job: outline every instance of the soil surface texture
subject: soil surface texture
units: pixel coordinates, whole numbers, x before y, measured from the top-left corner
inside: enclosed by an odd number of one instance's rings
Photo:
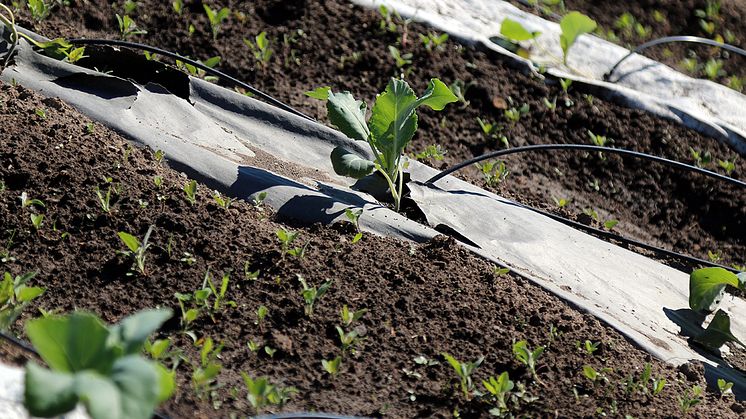
[[[158,162],[152,150],[134,149],[110,130],[86,119],[57,99],[43,99],[25,88],[0,85],[0,220],[2,270],[15,274],[38,271],[31,284],[47,289],[12,328],[23,338],[22,322],[42,309],[57,312],[79,309],[95,312],[111,323],[142,308],[169,307],[180,313],[174,292],[189,293],[202,287],[206,271],[217,280],[226,274],[231,276],[226,298],[236,302],[209,316],[204,312],[188,328],[200,339],[209,337],[225,345],[219,360],[224,368],[214,384],[204,391],[194,391],[190,379],[200,353],[176,317],[167,323],[157,337],[171,339],[174,357],[179,385],[176,395],[161,410],[171,417],[228,417],[233,413],[252,413],[239,372],[268,377],[274,384],[299,390],[284,407],[270,407],[267,411],[313,410],[370,416],[415,417],[485,416],[493,406],[483,398],[462,396],[453,371],[441,355],[446,352],[465,362],[485,358],[472,375],[476,388],[483,392],[481,380],[507,371],[516,386],[507,403],[510,411],[531,416],[590,417],[602,412],[643,417],[679,417],[679,398],[697,385],[705,387],[701,365],[674,368],[656,360],[589,315],[580,313],[536,286],[510,274],[497,274],[494,267],[442,236],[420,246],[365,234],[356,244],[352,225],[297,227],[275,220],[269,209],[235,201],[227,210],[217,205],[210,191],[200,185],[193,205],[182,190],[188,179]],[[746,407],[709,389],[690,412],[701,417],[738,417]],[[132,272],[132,263],[116,233],[122,231],[141,237],[153,226],[144,275]],[[525,339],[530,348],[546,347],[537,362],[536,377],[512,355],[512,344]],[[328,293],[317,301],[312,316],[305,313],[299,277],[316,286],[332,280]],[[284,228],[300,233],[296,245],[306,247],[302,258],[284,253],[275,232]],[[652,378],[665,378],[667,383],[659,395],[652,395],[652,381],[628,390],[624,380],[638,380],[646,363],[652,364]],[[343,305],[368,311],[349,327],[342,324],[339,313]],[[5,362],[22,363],[28,356],[3,341],[0,351]],[[356,331],[359,342],[342,352],[337,326],[346,333]],[[114,189],[109,212],[104,211],[94,189]],[[344,356],[337,376],[325,373],[320,362]],[[605,376],[592,382],[581,371],[587,364]],[[21,207],[22,193],[45,204]],[[45,215],[38,231],[29,221],[30,214]],[[261,322],[256,313],[263,305],[269,312]]]

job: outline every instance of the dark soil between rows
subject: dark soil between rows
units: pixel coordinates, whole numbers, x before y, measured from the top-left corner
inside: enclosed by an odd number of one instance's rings
[[[718,40],[742,48],[746,39],[746,31],[743,23],[746,18],[746,0],[638,0],[624,1],[602,0],[563,0],[565,10],[559,5],[553,7],[527,8],[520,2],[511,0],[511,2],[522,8],[540,13],[551,12],[561,16],[565,11],[578,10],[597,21],[599,28],[596,32],[599,36],[632,49],[648,41],[667,36],[686,35]],[[690,43],[672,43],[649,48],[643,54],[695,77],[708,78],[703,68],[709,59],[723,60],[723,72],[713,79],[740,92],[744,92],[743,84],[746,79],[746,57],[716,48]],[[640,34],[633,28],[621,28],[617,22],[624,13],[630,13],[636,21],[648,30],[647,34]],[[698,17],[697,10],[706,11],[708,4],[720,4],[719,13],[713,16]],[[684,64],[683,60],[695,58],[698,64],[693,71]],[[709,34],[700,21],[714,23],[714,32]],[[740,84],[733,84],[733,75],[740,80]],[[609,31],[613,32],[615,38],[609,35]]]
[[[427,52],[417,35],[429,31],[420,24],[399,25],[396,33],[379,30],[380,14],[336,0],[292,2],[265,0],[248,2],[224,2],[233,12],[214,41],[200,1],[186,2],[182,16],[174,13],[169,2],[141,1],[133,16],[140,26],[151,32],[135,39],[200,59],[221,55],[220,68],[325,122],[324,104],[304,96],[303,92],[325,85],[352,92],[370,103],[391,77],[401,73],[388,53],[388,44],[413,54],[413,65],[405,68],[406,79],[420,92],[431,77],[439,77],[448,84],[460,80],[471,86],[465,94],[470,106],[451,106],[441,113],[423,112],[419,131],[411,146],[412,154],[432,144],[440,144],[447,152],[444,160],[427,162],[441,168],[501,147],[499,141],[484,136],[475,118],[503,124],[503,131],[512,146],[549,143],[590,143],[588,131],[610,138],[614,147],[631,149],[692,163],[691,148],[714,156],[706,168],[721,172],[717,160],[734,160],[736,153],[713,139],[640,111],[620,107],[587,95],[580,86],[571,86],[569,96],[565,96],[555,81],[533,79],[510,68],[509,64],[494,56],[449,41],[441,51]],[[511,174],[497,191],[519,201],[585,221],[584,210],[596,210],[601,221],[618,219],[615,231],[625,236],[704,259],[710,252],[721,255],[721,263],[743,265],[746,260],[746,202],[741,189],[642,161],[573,152],[553,152],[509,157],[506,161]],[[60,9],[34,29],[48,36],[116,37],[118,33],[114,13],[122,13],[121,5],[110,6],[105,1],[91,1]],[[267,65],[258,64],[243,40],[266,30],[276,53]],[[529,105],[531,111],[512,124],[504,117],[505,108]],[[482,177],[474,168],[461,175],[481,186]],[[741,157],[731,175],[743,180],[745,164]],[[567,199],[571,202],[564,210],[555,207],[555,199]],[[550,111],[543,101],[557,99],[557,110]],[[296,37],[294,42],[282,43],[283,35]],[[190,35],[188,29],[191,23],[196,30]],[[205,2],[215,8],[220,2]]]
[[[455,392],[453,374],[440,355],[444,351],[464,361],[484,356],[486,361],[475,373],[475,382],[507,370],[514,381],[524,383],[533,402],[522,401],[513,411],[529,417],[592,417],[602,412],[641,417],[679,417],[678,398],[694,385],[704,385],[701,365],[674,368],[653,359],[589,315],[578,312],[560,300],[512,274],[495,277],[493,266],[465,251],[452,240],[441,237],[419,246],[368,235],[354,245],[351,225],[296,227],[302,244],[308,243],[306,257],[283,256],[274,232],[284,226],[266,210],[238,201],[226,210],[215,205],[210,191],[200,186],[195,204],[189,204],[182,189],[188,179],[157,163],[151,150],[134,149],[111,131],[86,119],[57,99],[43,99],[23,87],[0,86],[0,182],[0,232],[6,259],[1,269],[15,273],[39,271],[33,282],[47,290],[16,324],[16,330],[40,308],[62,312],[77,308],[93,311],[112,323],[139,309],[162,306],[178,309],[173,293],[197,290],[206,272],[231,274],[228,297],[238,304],[218,314],[214,322],[203,314],[192,329],[201,337],[208,336],[225,344],[221,359],[224,366],[215,390],[200,400],[190,386],[191,364],[200,356],[189,338],[182,334],[177,319],[167,323],[159,337],[170,337],[188,360],[177,367],[179,390],[162,410],[171,417],[224,417],[251,412],[238,372],[269,376],[273,382],[300,390],[281,411],[318,410],[370,416],[415,417],[486,416],[487,405],[475,399],[469,402]],[[341,353],[335,329],[342,305],[369,310],[354,327],[364,338],[353,353],[345,356],[339,376],[331,377],[323,372],[320,361]],[[116,232],[125,230],[141,238],[150,225],[155,227],[146,261],[147,275],[126,276],[130,266]],[[622,380],[630,374],[638,375],[647,361],[653,365],[653,377],[666,377],[668,384],[659,396],[639,393],[625,394]],[[738,417],[746,406],[710,392],[690,412],[699,417]],[[538,375],[545,385],[537,384],[511,354],[511,343],[525,338],[531,347],[548,346],[538,365]],[[316,285],[327,279],[334,281],[329,292],[318,303],[313,317],[304,316],[297,274]],[[122,190],[113,198],[111,214],[103,212],[93,189],[111,184]],[[607,382],[592,384],[580,373],[583,365],[610,369]],[[246,344],[251,341],[277,349],[273,357],[251,352]],[[2,342],[3,360],[19,362],[24,358],[13,348]],[[20,194],[44,201],[45,207],[20,207]],[[45,215],[39,232],[32,231],[29,215],[35,212]],[[244,263],[261,272],[257,281],[243,279]],[[590,355],[576,345],[587,340],[600,343],[599,349]],[[262,304],[270,310],[262,325],[256,325],[256,311]],[[413,360],[420,355],[441,363],[424,367]],[[156,175],[164,179],[160,188],[153,183]]]

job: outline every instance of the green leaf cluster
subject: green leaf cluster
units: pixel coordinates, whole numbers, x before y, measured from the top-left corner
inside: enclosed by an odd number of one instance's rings
[[[13,323],[18,317],[29,302],[40,296],[45,290],[44,288],[27,286],[26,283],[35,277],[36,272],[30,272],[23,275],[13,277],[10,273],[5,272],[2,281],[0,281],[0,331],[8,330]]]
[[[25,371],[24,405],[33,416],[48,417],[59,415],[73,410],[79,401],[85,406],[89,415],[94,419],[149,419],[157,405],[170,397],[175,387],[172,375],[157,363],[145,359],[140,352],[147,337],[161,326],[172,314],[170,310],[145,310],[126,318],[118,325],[108,326],[93,314],[78,312],[62,317],[47,317],[29,321],[26,326],[27,335],[43,360],[51,369],[44,368],[32,361],[27,364]]]

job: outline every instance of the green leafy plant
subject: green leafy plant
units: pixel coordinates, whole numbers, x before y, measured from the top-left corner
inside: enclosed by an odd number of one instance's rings
[[[393,45],[389,45],[388,49],[391,56],[394,60],[397,68],[402,69],[407,66],[412,64],[412,60],[413,54],[411,53],[404,53],[402,54],[400,50]]]
[[[193,366],[191,381],[194,389],[200,399],[204,398],[209,393],[217,388],[216,380],[223,367],[219,360],[219,356],[224,346],[221,342],[217,347],[211,337],[206,337],[197,342],[200,347],[200,356],[199,363]]]
[[[38,199],[31,199],[26,192],[22,192],[20,196],[21,206],[23,208],[29,207],[32,206],[36,206],[44,208],[45,206],[44,202]]]
[[[51,11],[51,6],[47,4],[45,0],[27,0],[27,5],[32,16],[32,18],[38,22],[45,20],[50,15]]]
[[[602,342],[595,342],[595,343],[589,340],[585,340],[583,347],[588,355],[591,355],[598,350],[601,343]]]
[[[736,165],[735,165],[737,158],[736,156],[736,158],[731,161],[732,160],[718,160],[718,165],[724,170],[725,170],[727,175],[731,175],[734,170],[736,169]]]
[[[145,340],[172,314],[170,310],[146,310],[123,319],[119,325],[108,326],[93,314],[76,312],[63,317],[53,316],[31,320],[26,325],[27,334],[34,347],[50,369],[46,369],[29,360],[25,368],[24,405],[31,415],[48,417],[62,414],[73,410],[78,402],[82,402],[92,419],[117,418],[149,419],[157,405],[170,397],[175,387],[172,375],[166,369],[155,362],[147,360],[140,354]]]
[[[151,225],[148,229],[142,241],[142,242],[134,236],[125,232],[119,232],[117,233],[121,241],[126,245],[129,250],[120,252],[123,254],[132,257],[133,261],[133,268],[135,268],[143,275],[147,274],[145,268],[146,253],[150,246],[149,239],[154,227]]]
[[[457,97],[458,101],[462,103],[462,109],[466,108],[470,105],[470,101],[466,99],[466,95],[468,91],[473,85],[473,83],[466,83],[464,80],[456,79],[449,87],[453,94]]]
[[[490,413],[494,416],[504,416],[509,410],[507,404],[507,397],[509,392],[513,390],[515,386],[513,382],[510,379],[507,371],[500,374],[496,379],[494,376],[490,376],[487,380],[483,380],[482,383],[485,389],[492,397],[493,401],[496,405],[495,409],[490,410]]]
[[[580,35],[593,32],[597,27],[596,22],[590,18],[577,11],[572,11],[564,16],[560,22],[561,33],[560,38],[560,43],[563,53],[563,64],[567,65],[567,60],[569,51]]]
[[[678,397],[679,407],[681,411],[684,415],[688,414],[691,409],[702,401],[701,397],[702,393],[702,389],[699,385],[694,385],[691,389],[686,391],[685,393]]]
[[[322,366],[325,371],[332,376],[336,376],[339,372],[340,367],[342,359],[341,355],[329,360],[322,359]]]
[[[746,284],[743,278],[725,269],[717,267],[710,267],[694,270],[690,276],[689,291],[689,307],[696,312],[711,312],[718,306],[724,295],[727,285],[742,290],[746,289]],[[728,342],[734,342],[745,347],[743,343],[733,335],[730,329],[730,319],[727,313],[722,310],[718,310],[705,330],[693,339],[711,350],[716,350]]]
[[[30,272],[23,275],[13,277],[10,273],[5,272],[2,281],[0,281],[0,331],[7,331],[29,303],[33,300],[42,295],[45,289],[40,287],[30,287],[25,285],[36,276],[36,272]]]
[[[183,0],[173,0],[172,3],[172,9],[178,14],[176,15],[181,15],[183,12]]]
[[[232,198],[221,195],[219,191],[214,191],[213,196],[213,198],[217,205],[221,208],[225,210],[228,210],[233,201],[233,199]]]
[[[122,39],[126,39],[133,36],[142,35],[147,34],[147,31],[140,28],[138,26],[132,18],[125,14],[123,17],[116,13],[116,17],[118,24],[119,29]]]
[[[392,9],[390,10],[385,5],[381,5],[378,10],[381,16],[381,20],[379,22],[379,26],[382,31],[386,31],[394,33],[397,32],[397,25],[394,18],[402,19],[401,18],[397,11]]]
[[[185,194],[187,201],[193,206],[196,202],[197,183],[195,180],[191,180],[184,185],[183,190]]]
[[[694,161],[695,166],[700,167],[704,167],[712,161],[712,157],[710,152],[708,151],[701,152],[700,150],[696,150],[690,147],[689,150],[692,157]]]
[[[569,198],[562,198],[552,197],[552,198],[559,209],[560,208],[565,208],[571,201],[571,199]]]
[[[357,243],[361,239],[363,235],[361,229],[360,231],[359,218],[363,214],[363,209],[353,210],[349,208],[345,208],[345,215],[349,222],[353,224],[356,230],[356,234],[353,238],[352,243]]]
[[[415,154],[414,158],[421,161],[424,160],[431,160],[440,161],[444,160],[444,157],[447,151],[439,145],[428,145],[423,151]]]
[[[32,226],[36,232],[37,231],[41,228],[41,226],[44,218],[44,214],[30,214],[30,218]]]
[[[106,193],[103,193],[97,185],[94,189],[98,198],[100,206],[104,212],[109,213],[111,212],[111,199],[112,187],[110,184]]]
[[[538,31],[530,31],[518,22],[509,18],[505,18],[501,23],[500,32],[505,38],[515,42],[528,41],[533,41],[542,33]]]
[[[377,96],[370,119],[366,124],[366,104],[356,100],[349,92],[335,93],[330,90],[327,99],[328,116],[332,124],[351,139],[368,143],[374,159],[371,161],[341,147],[336,147],[330,155],[335,172],[339,175],[360,178],[368,175],[375,170],[383,176],[386,180],[397,211],[399,211],[403,187],[403,178],[404,164],[402,160],[402,153],[415,134],[418,120],[416,109],[423,105],[427,106],[437,111],[441,110],[449,103],[457,101],[456,96],[439,79],[432,79],[423,95],[419,99],[404,80],[391,79],[384,93]]]
[[[532,351],[524,339],[513,344],[513,353],[517,360],[526,366],[529,370],[533,377],[538,383],[542,383],[536,372],[536,364],[538,360],[543,353],[545,348],[543,346],[539,346]]]
[[[446,41],[447,41],[450,36],[446,33],[438,35],[437,33],[429,31],[427,35],[419,34],[419,37],[427,51],[431,53],[438,50],[442,50]]]
[[[345,327],[349,327],[355,322],[362,318],[368,310],[366,309],[355,310],[351,311],[345,303],[340,311],[340,315],[342,322]]]
[[[472,362],[461,362],[452,356],[446,353],[440,353],[453,369],[459,381],[461,392],[467,400],[470,400],[475,387],[472,378],[473,372],[481,365],[484,360],[484,357],[480,357],[476,360]]]
[[[477,167],[481,172],[486,184],[493,187],[504,181],[508,176],[510,172],[504,162],[499,160],[497,161],[489,161],[482,163],[476,163]]]
[[[336,326],[342,349],[343,355],[349,351],[354,352],[354,347],[360,343],[361,339],[358,332],[354,330],[346,332],[340,327]]]
[[[217,39],[219,33],[221,28],[223,21],[229,17],[231,12],[229,8],[225,7],[213,9],[208,5],[203,3],[203,7],[207,16],[209,21],[213,39]]]
[[[263,305],[261,305],[257,310],[256,312],[257,316],[257,321],[254,323],[256,324],[261,328],[264,320],[267,315],[268,315],[269,311],[267,307]]]
[[[588,365],[584,365],[582,368],[583,375],[590,380],[595,384],[599,381],[603,381],[607,382],[609,381],[606,375],[608,372],[612,372],[610,368],[604,368],[599,371],[595,370],[592,366]]]
[[[304,278],[299,273],[297,277],[302,287],[301,294],[304,301],[304,313],[309,317],[313,317],[314,308],[317,302],[328,290],[331,285],[332,281],[328,280],[318,287],[310,287]]]
[[[246,372],[240,372],[247,389],[249,403],[258,411],[269,406],[275,406],[280,407],[286,404],[294,394],[298,393],[297,389],[293,387],[282,387],[270,384],[268,377],[261,377],[254,379],[250,377]]]
[[[720,77],[725,75],[725,71],[723,69],[725,61],[713,58],[710,58],[705,64],[703,71],[707,78],[711,80],[715,80]]]
[[[520,108],[512,107],[508,109],[504,110],[504,115],[507,120],[513,125],[517,123],[523,115],[528,114],[530,110],[530,106],[527,104],[523,104]]]
[[[477,121],[484,135],[493,140],[499,140],[506,148],[510,146],[509,145],[508,138],[502,134],[504,127],[496,123],[492,122],[485,121],[478,117],[477,116]]]
[[[263,208],[264,202],[268,194],[265,190],[255,195],[252,199],[252,204],[255,209],[262,212]]]
[[[274,51],[271,46],[271,41],[267,38],[267,34],[263,31],[255,37],[254,41],[244,38],[243,42],[252,52],[256,61],[263,67],[266,67],[269,63]]]
[[[732,389],[734,385],[734,383],[732,382],[728,382],[725,380],[721,378],[720,377],[717,381],[717,386],[720,393],[721,398],[726,395],[731,394],[732,394]]]
[[[298,258],[303,258],[305,255],[305,251],[310,242],[307,242],[304,246],[300,247],[293,247],[292,245],[298,238],[300,233],[288,230],[283,227],[276,231],[276,235],[281,243],[281,251],[283,258],[285,253]]]

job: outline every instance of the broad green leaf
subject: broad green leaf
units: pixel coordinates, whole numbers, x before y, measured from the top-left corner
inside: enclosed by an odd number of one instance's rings
[[[334,148],[331,154],[331,159],[334,170],[337,174],[358,179],[364,177],[372,172],[374,168],[374,163],[355,154],[339,146]]]
[[[168,339],[159,339],[152,343],[149,347],[149,352],[151,356],[155,359],[161,358],[169,347],[172,342]]]
[[[530,32],[526,29],[518,22],[508,18],[505,18],[501,24],[500,34],[506,38],[512,41],[524,41],[531,40],[537,37],[541,32]]]
[[[122,320],[119,324],[111,327],[111,334],[118,339],[126,355],[138,353],[141,349],[148,336],[157,330],[167,320],[171,317],[173,313],[170,309],[155,309],[151,310],[143,310]]]
[[[728,342],[734,342],[746,348],[746,346],[737,338],[733,335],[730,329],[730,319],[727,313],[722,310],[718,310],[715,314],[708,327],[698,336],[694,340],[713,350],[716,350]]]
[[[65,317],[47,317],[27,321],[26,328],[27,335],[44,361],[52,368],[64,372],[75,372],[90,369],[100,371],[104,373],[108,371],[113,360],[111,352],[105,345],[110,332],[96,316],[86,313],[77,312]]]
[[[41,295],[46,289],[39,287],[31,287],[21,286],[17,291],[17,300],[20,302],[28,302]],[[0,301],[2,301],[1,297]]]
[[[255,37],[257,47],[263,50],[267,48],[268,44],[266,31],[265,33],[264,31]]]
[[[445,84],[438,79],[433,78],[429,83],[428,87],[421,98],[417,102],[416,106],[424,105],[429,107],[434,110],[439,111],[445,108],[446,104],[457,102],[458,98],[453,93]]]
[[[307,96],[316,99],[324,101],[328,100],[331,91],[331,87],[327,86],[319,87],[311,91],[308,91],[304,93]]]
[[[185,314],[185,319],[187,323],[190,323],[194,321],[197,317],[199,313],[199,309],[189,309]]]
[[[162,365],[156,362],[155,367],[156,365],[159,381],[159,390],[158,399],[157,399],[159,403],[163,402],[169,399],[173,394],[176,388],[175,376],[175,372],[168,369]]]
[[[210,68],[212,68],[219,64],[221,60],[221,56],[215,56],[203,61],[201,63]]]
[[[367,125],[365,121],[365,115],[367,106],[364,102],[355,100],[353,96],[348,92],[334,93],[330,91],[328,97],[327,106],[328,116],[332,124],[348,137],[355,140],[366,141],[370,133]]]
[[[576,11],[572,11],[563,17],[560,23],[560,25],[562,32],[560,36],[560,44],[563,51],[563,60],[566,65],[567,62],[567,55],[569,50],[581,34],[589,33],[595,30],[597,26],[596,21],[581,13]]]
[[[14,282],[12,277],[10,273],[6,272],[4,274],[4,278],[2,282],[0,282],[0,305],[4,304],[9,301],[13,298],[15,294],[14,289]]]
[[[451,366],[458,374],[460,377],[462,373],[461,363],[456,359],[450,355],[446,353],[441,353],[441,354]]]
[[[140,243],[138,239],[130,234],[125,232],[118,232],[118,235],[123,243],[133,252],[137,252],[140,246]]]
[[[77,403],[78,399],[75,393],[74,382],[74,375],[67,373],[48,370],[31,361],[26,364],[25,371],[24,405],[32,416],[43,417],[49,417],[59,415],[73,410]]]
[[[740,284],[738,277],[730,271],[717,267],[697,269],[690,275],[689,292],[689,305],[692,310],[699,312],[706,311],[708,312],[713,310],[722,298],[727,284],[738,288]]]

